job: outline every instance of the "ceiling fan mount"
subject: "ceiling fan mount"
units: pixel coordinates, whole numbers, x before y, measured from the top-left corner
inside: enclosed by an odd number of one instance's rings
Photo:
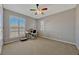
[[[39,7],[39,4],[36,4],[37,8]]]

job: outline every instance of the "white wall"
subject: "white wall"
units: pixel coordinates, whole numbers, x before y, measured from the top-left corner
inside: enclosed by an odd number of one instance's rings
[[[75,34],[76,44],[79,50],[79,5],[77,5],[76,12],[76,33]]]
[[[3,9],[1,4],[0,6],[0,26],[2,26],[0,29],[1,30],[3,30]],[[0,32],[0,54],[1,54],[3,42],[3,32],[4,31]]]
[[[43,18],[37,21],[38,22],[37,26],[38,24],[37,28],[38,26],[39,35],[45,37],[49,38],[50,39],[61,41],[70,43],[75,44],[75,9],[72,9],[62,12],[49,16],[45,18]],[[42,21],[43,24],[42,25],[40,24]]]

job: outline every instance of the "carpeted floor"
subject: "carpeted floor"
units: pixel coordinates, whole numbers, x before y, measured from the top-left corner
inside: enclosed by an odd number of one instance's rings
[[[65,43],[59,42],[54,40],[50,40],[42,38],[38,38],[34,40],[29,40],[22,42],[20,41],[8,44],[7,44],[3,46],[3,50],[2,54],[5,55],[74,55],[78,54],[77,48],[73,45]]]

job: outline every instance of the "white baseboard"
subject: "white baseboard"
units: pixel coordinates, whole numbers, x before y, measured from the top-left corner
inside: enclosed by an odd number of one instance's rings
[[[79,50],[79,46],[78,48],[76,44],[76,43],[69,42],[67,41],[59,40],[55,38],[51,38],[43,36],[39,36],[39,37],[46,38],[52,40],[60,41],[61,42],[68,43],[74,45],[76,45],[76,46]],[[4,44],[6,44],[18,41],[20,40],[11,40],[13,41],[4,42]]]
[[[38,36],[40,37],[50,39],[50,40],[54,40],[66,43],[71,44],[76,46],[76,43],[69,42],[67,41],[59,40],[55,38],[51,38],[43,36]]]
[[[20,40],[10,40],[12,41],[4,42],[4,44],[7,44],[19,41]]]

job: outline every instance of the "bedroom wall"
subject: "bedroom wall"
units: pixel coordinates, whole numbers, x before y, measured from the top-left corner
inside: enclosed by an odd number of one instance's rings
[[[47,38],[54,40],[61,41],[73,44],[75,44],[75,9],[71,9],[69,10],[55,14],[44,18],[40,19],[36,22],[38,22],[37,26],[38,25],[37,27],[39,28],[37,28],[39,32],[39,36]]]
[[[3,8],[1,4],[0,5],[0,55],[2,51],[3,41]]]
[[[76,44],[79,50],[79,5],[77,5],[76,10],[76,30],[75,34]]]
[[[27,30],[31,28],[36,28],[36,23],[35,19],[32,18],[24,15],[22,14],[18,14],[20,13],[15,12],[5,9],[4,10],[4,22],[3,20],[4,24],[4,42],[10,42],[8,41],[18,40],[18,38],[10,39],[9,36],[9,17],[11,16],[15,16],[24,18],[26,21],[26,30]]]

